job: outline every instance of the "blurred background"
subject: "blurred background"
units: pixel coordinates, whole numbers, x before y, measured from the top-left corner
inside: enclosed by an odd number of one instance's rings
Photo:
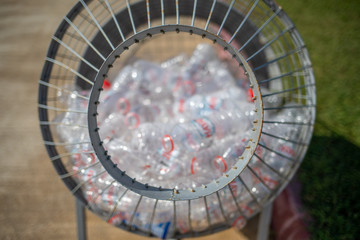
[[[76,239],[75,204],[73,198],[54,170],[43,145],[38,124],[37,107],[38,82],[50,40],[61,20],[74,4],[76,0],[33,0],[29,1],[11,0],[0,0],[0,80],[1,86],[0,103],[0,239]],[[358,200],[360,196],[360,84],[357,73],[360,69],[360,1],[352,0],[337,1],[333,0],[294,0],[290,1],[278,0],[297,27],[307,46],[313,64],[317,86],[317,117],[314,135],[309,150],[299,171],[297,177],[302,185],[301,198],[305,212],[311,217],[307,218],[311,239],[356,239],[360,232],[360,204]],[[144,239],[115,228],[90,213],[87,213],[89,239]],[[250,223],[242,234],[229,230],[200,239],[253,239],[257,224]]]

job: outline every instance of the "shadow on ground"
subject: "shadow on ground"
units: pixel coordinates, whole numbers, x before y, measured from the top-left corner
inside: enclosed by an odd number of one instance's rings
[[[353,239],[354,236],[359,236],[360,232],[359,224],[360,220],[360,204],[359,200],[360,194],[359,188],[360,184],[360,148],[349,141],[343,136],[341,136],[321,124],[318,124],[319,128],[325,128],[326,136],[317,135],[317,132],[325,132],[323,131],[316,131],[313,137],[307,154],[302,164],[298,173],[298,177],[302,184],[302,198],[306,211],[311,215],[310,230],[313,234],[312,239]]]

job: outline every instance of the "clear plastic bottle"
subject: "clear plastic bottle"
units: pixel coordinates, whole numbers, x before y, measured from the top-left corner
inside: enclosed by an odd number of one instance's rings
[[[240,139],[236,139],[233,144],[228,147],[223,154],[216,155],[213,159],[212,163],[215,169],[216,169],[222,173],[226,172],[234,164],[239,160],[239,158],[245,150],[245,148],[248,142],[248,138],[244,136],[244,137]]]
[[[184,113],[191,116],[205,116],[212,113],[214,111],[219,111],[223,109],[227,109],[231,110],[240,105],[246,101],[246,93],[242,89],[238,88],[231,88],[212,93],[207,95],[201,95],[197,94],[187,99],[179,99],[174,105],[173,112],[177,114],[180,113]]]
[[[272,92],[272,91],[264,87],[260,89],[263,97],[263,102],[264,108],[276,108],[281,106],[282,104],[283,106],[283,98],[278,94],[274,94],[277,92]]]
[[[182,75],[183,81],[188,81],[194,84],[195,88],[195,92],[198,94],[204,94],[212,92],[218,90],[218,87],[210,72],[209,72],[207,64],[212,60],[216,59],[216,55],[214,50],[212,46],[207,44],[199,44],[194,51],[192,56],[190,58],[188,64],[184,68]]]
[[[163,69],[169,69],[175,67],[180,67],[184,66],[189,59],[188,58],[185,53],[184,53],[169,59],[165,61],[160,64]]]
[[[255,197],[258,202],[260,202],[264,200],[268,195],[269,197],[270,192],[267,187],[263,185],[257,176],[247,167],[241,172],[240,176],[244,183],[247,187],[251,193],[252,196]]]
[[[112,94],[115,92],[119,92],[129,91],[129,90],[134,88],[135,86],[135,78],[137,73],[134,70],[132,66],[128,65],[123,68],[122,69],[114,79],[111,86],[111,90],[113,90],[109,93]]]
[[[139,125],[137,129],[132,132],[126,139],[130,143],[130,147],[136,151],[139,151],[156,153],[163,148],[163,138],[166,134],[171,128],[171,124],[149,123],[144,123]]]
[[[208,63],[208,69],[215,83],[218,87],[218,89],[227,89],[237,87],[236,82],[233,76],[227,68],[227,66],[221,62],[216,59],[217,60],[213,60]]]
[[[203,184],[206,184],[215,179],[221,176],[223,172],[218,170],[215,166],[214,162],[217,156],[222,156],[230,144],[232,144],[235,140],[235,136],[228,136],[220,140],[215,141],[211,146],[203,149],[197,152],[192,152],[187,154],[182,158],[182,162],[185,166],[185,174],[190,175],[189,176],[192,181],[191,185],[195,187],[199,187]]]
[[[199,71],[203,70],[209,62],[216,59],[216,54],[213,47],[211,45],[207,44],[199,44],[195,49],[192,55],[189,60],[188,65],[185,70],[186,74],[192,75]]]
[[[150,155],[146,154],[146,152],[137,151],[129,147],[129,145],[124,140],[120,139],[113,139],[106,145],[106,149],[111,157],[112,161],[117,164],[117,168],[121,169],[121,170],[126,172],[130,177],[135,178],[140,181],[143,179],[149,179],[145,176],[149,174],[149,169],[157,165],[157,161]]]
[[[65,143],[69,143],[89,141],[89,136],[87,128],[86,129],[87,123],[87,118],[86,114],[83,114],[69,111],[63,114],[58,114],[54,120],[53,118],[53,122],[56,123],[56,131],[61,141]],[[81,109],[82,112],[85,109]]]
[[[121,92],[115,92],[110,95],[109,95],[101,101],[99,105],[97,110],[99,114],[98,118],[97,118],[99,122],[101,122],[112,113],[116,112],[125,115],[135,106],[139,104],[142,99],[142,98],[137,96],[136,92],[127,93]]]
[[[104,140],[108,140],[112,138],[116,138],[120,137],[125,133],[128,128],[126,124],[125,123],[125,118],[123,114],[116,112],[111,114],[99,125],[99,134],[101,139]]]
[[[193,96],[196,92],[196,86],[194,82],[189,79],[184,77],[183,74],[183,69],[177,68],[172,68],[170,69],[165,69],[164,72],[162,81],[163,85],[167,88],[168,92],[171,93],[173,98],[176,99],[180,99],[187,98]]]
[[[163,239],[168,239],[172,238],[174,232],[173,221],[173,210],[174,212],[173,203],[170,201],[165,201],[159,200],[161,201],[158,201],[157,211],[155,213],[153,222],[151,230],[152,233],[156,236]]]
[[[278,174],[270,169],[267,165],[263,163],[258,159],[255,157],[253,157],[250,162],[249,164],[253,170],[261,179],[270,189],[275,189],[279,184],[280,178]]]
[[[190,223],[188,219],[189,206],[187,201],[176,201],[176,217],[177,215],[176,223],[176,227],[180,233],[184,234],[189,232],[191,227],[190,228]]]
[[[203,198],[198,198],[200,199],[195,199],[191,201],[191,210],[192,208],[191,215],[191,224],[192,230],[196,232],[200,232],[206,230],[209,226],[208,219],[207,221],[206,208],[205,203]]]
[[[137,88],[138,94],[143,96],[145,99],[154,100],[158,100],[171,97],[171,93],[168,92],[166,87],[162,83],[164,71],[160,65],[146,61],[140,60],[134,63],[134,67],[135,71],[133,74],[137,83]]]
[[[169,152],[176,147],[184,149],[188,151],[198,151],[209,146],[215,138],[217,139],[221,139],[230,134],[234,134],[236,132],[243,132],[247,130],[250,124],[248,119],[242,114],[238,112],[230,111],[217,112],[206,117],[202,117],[182,123],[176,124],[172,130],[163,139],[163,144],[165,151]]]

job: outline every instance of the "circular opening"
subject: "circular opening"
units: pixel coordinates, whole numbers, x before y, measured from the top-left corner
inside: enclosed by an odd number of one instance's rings
[[[234,178],[243,169],[252,155],[258,141],[261,124],[261,101],[254,102],[256,98],[260,99],[259,90],[254,90],[255,81],[250,79],[246,63],[230,46],[219,37],[200,34],[193,28],[189,31],[174,29],[160,30],[153,28],[150,34],[141,33],[144,37],[134,35],[133,44],[124,43],[125,47],[121,45],[113,53],[115,57],[111,63],[105,64],[96,82],[101,81],[102,87],[97,96],[92,92],[90,102],[97,103],[89,106],[89,116],[93,118],[92,105],[96,116],[96,131],[100,146],[99,151],[94,147],[100,160],[114,178],[122,182],[127,175],[134,189],[138,183],[145,191],[151,186],[162,189],[173,189],[177,195],[184,190],[192,192],[206,188],[212,183],[220,187],[220,177],[225,181],[230,181],[229,171],[233,171]],[[92,138],[93,145],[98,145],[96,139]],[[123,52],[118,55],[117,50]]]

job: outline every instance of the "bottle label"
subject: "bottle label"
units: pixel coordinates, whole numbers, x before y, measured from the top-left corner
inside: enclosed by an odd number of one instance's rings
[[[295,151],[294,151],[293,147],[287,144],[281,144],[279,147],[279,152],[286,156],[290,158],[294,158],[296,155]]]
[[[209,119],[205,118],[200,118],[193,121],[193,122],[197,130],[201,136],[201,137],[205,138],[209,138],[215,135],[215,127],[214,125]]]
[[[217,97],[212,96],[210,97],[206,97],[205,103],[206,108],[205,109],[210,111],[219,110],[221,109],[222,105],[222,100],[221,98],[217,98]]]
[[[243,228],[245,226],[246,222],[245,218],[242,216],[240,216],[234,220],[232,224],[232,228],[233,227],[239,230]]]

